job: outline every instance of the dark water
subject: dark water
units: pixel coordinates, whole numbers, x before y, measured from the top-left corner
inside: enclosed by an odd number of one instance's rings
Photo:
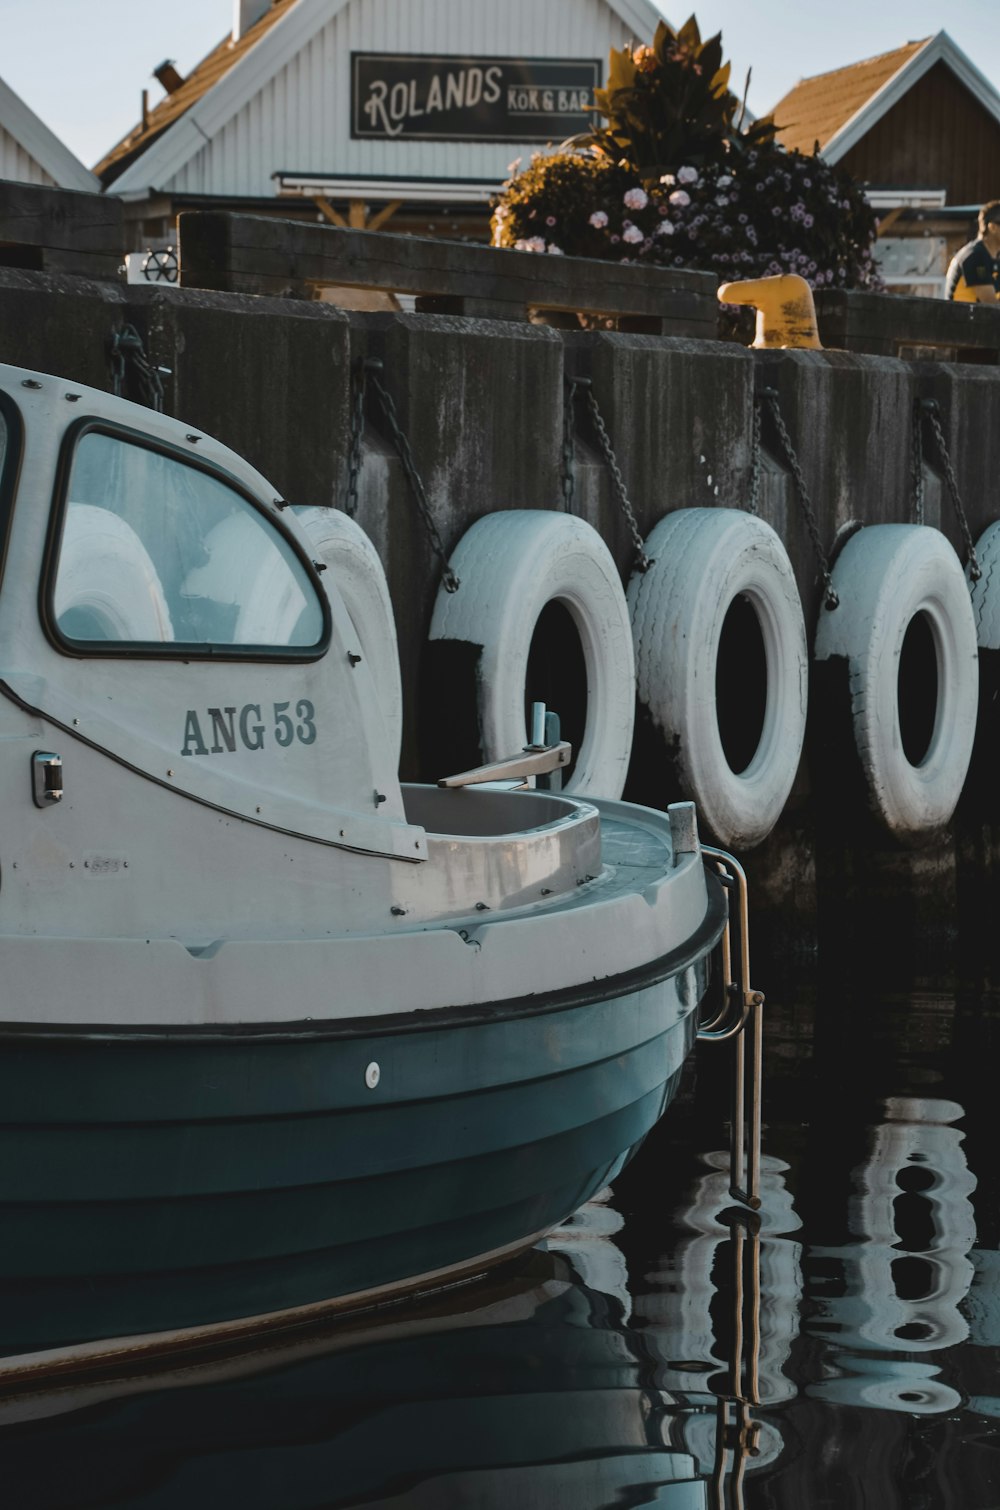
[[[807,989],[770,997],[767,1009],[764,1202],[760,1223],[740,1217],[728,1198],[725,1135],[729,1064],[722,1047],[699,1048],[677,1103],[615,1186],[542,1248],[482,1281],[428,1301],[225,1360],[208,1359],[183,1369],[0,1401],[0,1491],[9,1510],[133,1507],[137,1510],[299,1510],[366,1505],[418,1510],[596,1510],[602,1506],[705,1510],[739,1506],[824,1510],[996,1510],[1000,1505],[1000,1178],[995,1117],[999,1106],[1000,998],[973,993],[867,997],[861,989]]]

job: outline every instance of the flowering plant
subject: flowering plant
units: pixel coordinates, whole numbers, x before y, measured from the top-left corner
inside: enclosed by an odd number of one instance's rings
[[[845,172],[816,156],[785,150],[775,142],[773,122],[758,122],[756,131],[744,135],[733,126],[736,103],[725,87],[729,69],[720,71],[715,38],[702,75],[697,72],[709,43],[701,44],[693,18],[678,35],[661,25],[654,47],[627,52],[635,76],[631,84],[612,61],[612,84],[597,96],[605,114],[617,100],[608,126],[568,143],[556,153],[535,153],[525,169],[516,163],[493,206],[493,245],[523,250],[711,270],[722,280],[795,272],[815,287],[880,288],[882,284],[871,251],[877,223],[860,187]],[[701,111],[686,143],[673,114],[653,108],[657,93],[673,87],[678,69],[706,82],[684,96]],[[630,117],[620,100],[621,91],[638,90],[645,114],[635,106]],[[668,150],[678,155],[666,162],[660,155]],[[668,120],[663,130],[649,122]]]
[[[730,65],[722,62],[721,33],[703,42],[694,16],[677,32],[661,21],[651,45],[610,51],[607,88],[595,90],[596,112],[608,119],[571,143],[574,147],[589,146],[615,161],[625,155],[643,178],[655,179],[680,161],[697,167],[718,158],[727,148],[739,152],[772,140],[776,129],[770,117],[747,123],[742,105],[729,89]]]
[[[628,248],[646,239],[645,230],[632,229],[652,222],[652,198],[638,183],[632,169],[591,153],[534,154],[524,171],[515,172],[504,188],[493,214],[493,245],[521,250],[609,259],[628,255]]]
[[[506,183],[493,215],[493,245],[606,259],[712,270],[722,280],[795,272],[814,287],[879,288],[881,284],[871,250],[876,220],[861,190],[845,173],[817,158],[767,145],[734,163],[720,162],[698,169],[685,163],[653,185],[641,186],[631,166],[584,153],[535,154],[529,166]]]

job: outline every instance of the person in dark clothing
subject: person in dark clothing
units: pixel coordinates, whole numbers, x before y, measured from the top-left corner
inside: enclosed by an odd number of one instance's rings
[[[1000,199],[984,204],[979,213],[979,236],[960,250],[951,261],[946,278],[946,297],[961,302],[996,302],[1000,297]]]

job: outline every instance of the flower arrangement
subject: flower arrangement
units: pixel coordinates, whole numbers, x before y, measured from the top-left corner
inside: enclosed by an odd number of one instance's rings
[[[610,51],[607,88],[595,92],[596,112],[606,117],[606,125],[596,125],[571,144],[589,146],[615,161],[625,155],[642,177],[654,180],[679,163],[699,167],[718,158],[720,153],[748,151],[774,139],[776,128],[770,117],[747,123],[745,109],[729,88],[730,65],[723,63],[721,33],[703,42],[694,16],[677,33],[664,21],[658,26],[652,45]]]
[[[562,254],[711,270],[722,280],[795,272],[815,287],[878,288],[882,285],[871,251],[877,221],[860,188],[847,174],[817,156],[782,149],[774,140],[774,122],[758,121],[748,134],[735,128],[739,104],[727,90],[728,68],[722,69],[720,38],[702,44],[693,18],[678,34],[661,24],[653,46],[613,55],[608,90],[598,92],[599,107],[609,123],[551,153],[534,153],[526,168],[516,163],[493,206],[493,245],[537,253]],[[693,120],[686,140],[678,122],[678,102],[673,90]]]

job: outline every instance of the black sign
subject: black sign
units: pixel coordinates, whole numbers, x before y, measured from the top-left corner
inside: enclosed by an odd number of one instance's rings
[[[352,137],[377,139],[554,142],[581,131],[593,120],[588,111],[602,76],[599,60],[555,60],[353,53],[352,58]]]

